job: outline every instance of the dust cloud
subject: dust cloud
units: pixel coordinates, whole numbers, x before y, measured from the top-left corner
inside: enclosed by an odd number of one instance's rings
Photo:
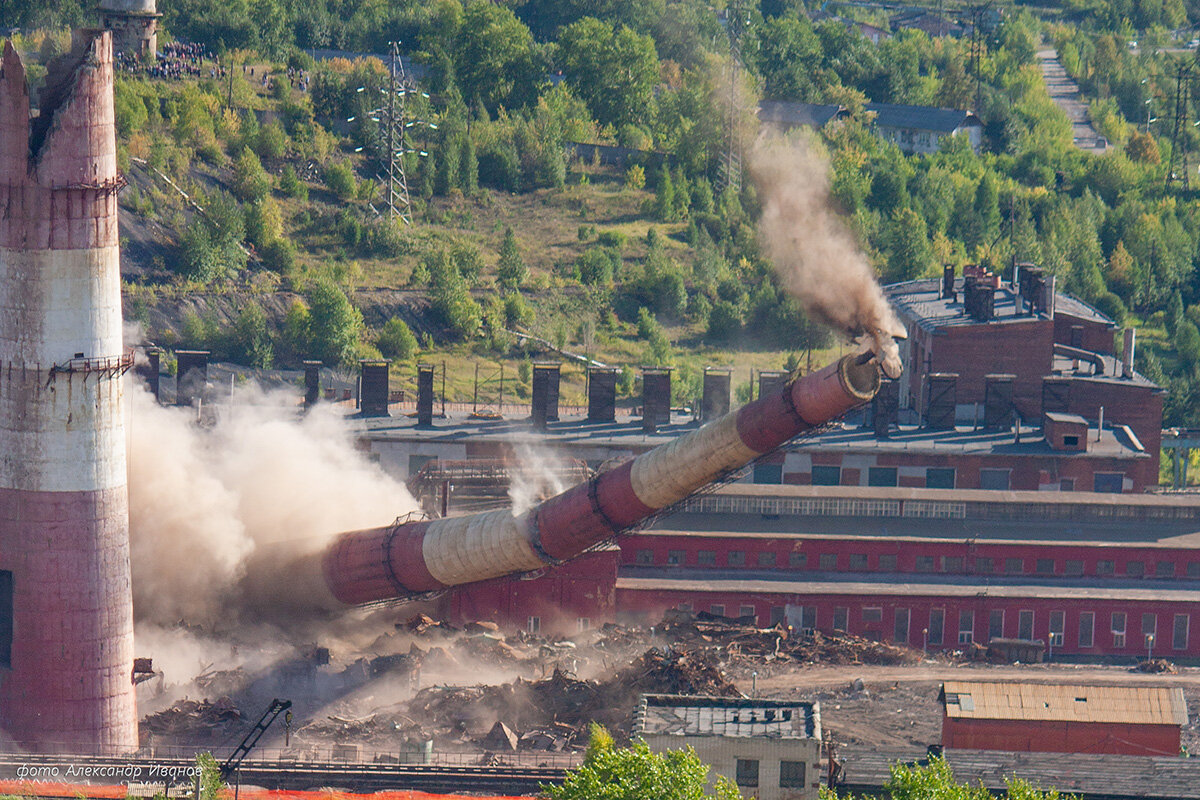
[[[566,479],[572,464],[553,451],[524,441],[513,446],[513,463],[509,492],[513,516],[519,516],[543,500],[561,493],[578,481]]]
[[[130,532],[135,616],[139,623],[170,625],[182,620],[214,632],[257,619],[261,609],[246,598],[278,598],[276,611],[286,612],[295,589],[274,556],[257,558],[255,554],[280,554],[294,561],[318,553],[341,532],[386,524],[418,506],[402,483],[396,482],[356,450],[347,425],[336,411],[319,405],[301,417],[293,394],[266,395],[255,389],[239,390],[232,405],[219,407],[212,427],[197,426],[194,410],[159,406],[147,392],[132,388],[129,455]]]
[[[773,263],[787,290],[801,303],[805,311],[876,353],[887,376],[897,378],[902,370],[896,338],[904,338],[905,331],[882,292],[873,269],[846,224],[830,203],[829,161],[804,139],[785,139],[777,135],[762,134],[749,153],[749,170],[759,192],[762,209],[759,232],[764,253]]]

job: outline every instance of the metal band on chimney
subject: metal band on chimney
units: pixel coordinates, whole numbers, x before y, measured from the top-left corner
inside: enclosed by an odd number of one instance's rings
[[[400,522],[396,522],[387,529],[382,544],[382,562],[387,578],[400,594],[396,596],[408,596],[416,594],[401,581],[395,571],[392,560],[391,553],[393,541],[403,526]]]
[[[621,527],[611,519],[601,505],[598,494],[598,482],[602,476],[598,476],[589,480],[587,492],[591,507],[594,512],[615,535],[621,531]]]

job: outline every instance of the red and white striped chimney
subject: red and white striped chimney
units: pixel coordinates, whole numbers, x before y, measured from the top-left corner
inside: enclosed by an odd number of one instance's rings
[[[137,747],[137,724],[132,680],[133,628],[129,553],[123,376],[133,362],[123,350],[116,191],[119,187],[114,124],[112,42],[109,32],[80,31],[70,53],[52,62],[32,121],[23,64],[9,43],[0,68],[0,729],[32,750],[119,753]]]

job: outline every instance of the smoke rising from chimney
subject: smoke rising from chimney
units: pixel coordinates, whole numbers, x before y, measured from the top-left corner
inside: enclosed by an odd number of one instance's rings
[[[341,532],[385,524],[418,506],[406,489],[358,452],[343,419],[329,407],[319,405],[303,416],[298,415],[294,396],[265,395],[255,390],[240,390],[232,407],[222,406],[211,430],[196,426],[194,410],[158,406],[146,391],[130,385],[132,414],[129,471],[131,551],[135,616],[140,623],[171,624],[181,619],[215,629],[235,624],[249,606],[259,615],[264,601],[277,607],[264,610],[288,615],[294,595],[304,590],[288,580],[286,557],[297,558],[317,553]]]
[[[792,140],[764,133],[749,151],[749,171],[757,187],[762,207],[759,234],[764,253],[773,263],[787,291],[799,301],[806,312],[875,353],[888,377],[897,378],[902,370],[896,338],[905,338],[905,331],[884,296],[873,269],[843,219],[836,213],[830,200],[829,161],[804,139]]]

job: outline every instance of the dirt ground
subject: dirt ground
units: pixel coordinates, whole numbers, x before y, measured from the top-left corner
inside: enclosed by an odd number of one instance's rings
[[[1040,681],[1062,683],[1167,685],[1183,687],[1189,711],[1189,721],[1182,731],[1182,744],[1192,753],[1200,748],[1200,668],[1180,668],[1179,674],[1144,674],[1121,667],[1085,665],[1027,665],[951,664],[925,661],[913,666],[843,666],[809,665],[783,670],[761,678],[739,675],[735,683],[744,693],[788,699],[819,700],[823,727],[832,731],[837,742],[881,747],[922,746],[941,741],[941,707],[936,698],[941,682],[947,679]]]

